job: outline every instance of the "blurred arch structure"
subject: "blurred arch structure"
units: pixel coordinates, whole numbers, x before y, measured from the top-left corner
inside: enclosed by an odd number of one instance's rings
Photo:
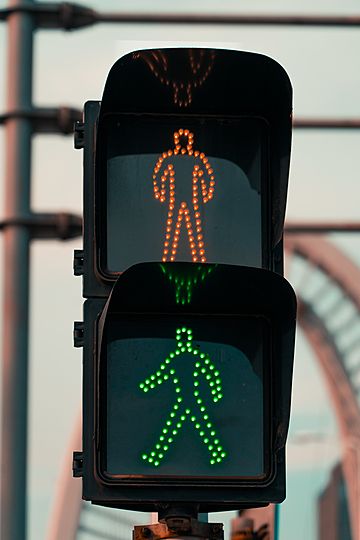
[[[285,241],[287,274],[297,292],[299,305],[298,322],[313,350],[322,370],[336,414],[342,446],[342,467],[346,485],[352,536],[352,540],[360,540],[360,269],[333,244],[322,235],[300,234],[287,234]],[[71,464],[72,450],[79,450],[81,443],[81,426],[78,420],[67,455],[50,521],[47,540],[113,540],[126,539],[125,529],[135,525],[129,513],[92,506],[81,499],[81,480],[71,478]],[[141,520],[145,521],[146,517],[142,515]]]

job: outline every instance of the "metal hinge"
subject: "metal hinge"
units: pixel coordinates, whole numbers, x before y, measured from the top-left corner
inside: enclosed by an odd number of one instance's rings
[[[74,452],[73,453],[73,462],[72,467],[73,473],[73,477],[82,477],[83,475],[83,452],[76,451]]]
[[[73,267],[73,272],[75,276],[79,276],[83,275],[84,271],[84,251],[82,250],[74,250]]]
[[[82,321],[74,321],[73,336],[74,347],[79,348],[84,346],[84,322]]]
[[[75,149],[80,149],[84,148],[85,138],[85,123],[80,121],[76,121],[74,127],[74,145]]]

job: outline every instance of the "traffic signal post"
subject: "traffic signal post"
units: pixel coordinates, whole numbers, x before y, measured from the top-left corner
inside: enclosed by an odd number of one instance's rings
[[[87,102],[83,122],[76,126],[75,146],[84,149],[84,250],[75,252],[74,271],[83,277],[84,321],[75,325],[75,346],[83,346],[83,451],[74,453],[74,475],[83,477],[83,497],[96,504],[159,513],[163,529],[135,530],[135,536],[188,535],[221,539],[222,527],[203,530],[196,520],[198,512],[259,507],[285,499],[285,444],[289,420],[296,310],[295,294],[282,275],[283,259],[282,243],[291,139],[291,85],[285,72],[275,61],[257,54],[212,49],[162,49],[133,52],[116,62],[109,74],[101,103]]]

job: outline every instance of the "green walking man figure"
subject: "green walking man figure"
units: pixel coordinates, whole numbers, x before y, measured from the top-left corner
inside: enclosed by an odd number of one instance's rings
[[[192,329],[185,327],[176,329],[177,345],[175,351],[169,353],[157,372],[151,375],[144,381],[139,384],[139,388],[145,393],[168,380],[174,384],[175,402],[153,449],[142,455],[142,459],[155,467],[159,466],[168,450],[187,419],[191,421],[209,452],[211,466],[221,463],[226,456],[225,452],[216,433],[214,426],[210,419],[204,402],[200,395],[199,386],[199,381],[201,377],[205,378],[211,392],[212,401],[216,404],[222,397],[222,383],[219,372],[211,361],[209,355],[200,351],[193,343]],[[194,359],[193,380],[193,388],[191,402],[185,403],[181,383],[174,367],[174,360],[185,354],[193,355]]]

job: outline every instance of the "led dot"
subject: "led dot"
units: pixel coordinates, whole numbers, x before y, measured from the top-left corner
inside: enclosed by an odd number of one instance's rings
[[[160,441],[164,441],[165,439],[165,438],[162,434],[159,438]]]
[[[194,395],[195,397],[199,396],[199,391],[195,390],[197,391],[194,391]]]
[[[196,421],[196,417],[194,416],[192,416],[191,419],[192,422],[195,422]]]
[[[150,455],[153,456],[157,455],[156,454],[153,450]]]
[[[180,397],[178,397],[177,400],[178,402],[182,402],[182,398]]]
[[[203,412],[207,409],[203,406],[201,408],[200,406],[200,411]]]
[[[205,433],[203,432],[205,431],[200,431],[200,436],[202,436],[203,437]]]
[[[221,393],[219,394],[218,395],[218,399],[222,399],[223,395]]]
[[[190,409],[186,409],[185,413],[186,411],[186,414],[190,414]]]
[[[159,466],[159,461],[155,461],[154,464],[156,467]]]
[[[152,383],[150,386],[151,389],[155,388],[155,384]]]
[[[170,444],[173,442],[173,438],[171,437],[170,438],[169,436],[168,441]]]
[[[222,456],[223,458],[226,457],[226,452],[222,452],[221,454],[221,458]]]
[[[143,390],[145,393],[149,391],[149,389],[148,388],[144,388]]]
[[[175,370],[173,369],[171,369],[170,372],[170,374],[175,374]]]
[[[168,430],[167,428],[163,428],[162,432],[165,434],[169,431]]]
[[[142,457],[143,460],[146,460],[147,459],[147,455],[145,454],[143,454]]]
[[[170,414],[170,418],[171,416],[172,418],[176,416],[174,412],[171,412]]]
[[[178,424],[177,422],[177,428],[180,429],[182,425],[180,421]]]
[[[154,461],[152,457],[149,457],[148,459],[149,463],[152,463]]]
[[[160,458],[158,459],[162,459],[164,457],[162,453],[159,453],[158,457]]]
[[[175,435],[179,432],[176,430],[177,429],[173,430],[172,434],[173,432],[173,435]]]
[[[212,426],[211,422],[208,422],[207,425],[208,428],[211,428]]]
[[[163,448],[165,452],[166,451],[167,451],[169,447],[166,445],[165,444]]]
[[[181,390],[178,386],[175,390],[176,393],[180,393],[181,391]]]
[[[146,384],[142,383],[139,385],[140,389],[142,389],[146,386],[144,385]]]
[[[200,429],[200,424],[198,423],[196,423],[195,426],[196,429]]]
[[[210,462],[211,465],[213,465],[217,462],[213,459],[211,459]]]
[[[152,380],[156,379],[155,378],[155,375],[151,375],[150,378]]]
[[[169,426],[171,426],[172,422],[169,420],[165,423]]]
[[[199,381],[194,381],[194,386],[199,386]]]
[[[159,449],[161,448],[161,445],[160,444],[156,444],[156,448]]]
[[[216,461],[219,462],[223,461],[222,460],[221,456],[220,458],[219,456]]]
[[[216,434],[216,433],[213,429],[210,433],[211,436],[215,436]]]

